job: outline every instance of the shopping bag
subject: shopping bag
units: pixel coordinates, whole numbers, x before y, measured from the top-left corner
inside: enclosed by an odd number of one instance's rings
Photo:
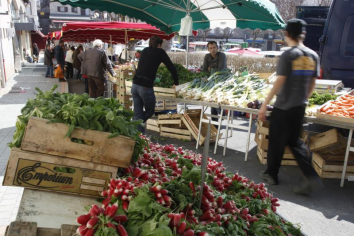
[[[57,78],[64,78],[64,75],[60,65],[59,64],[55,70],[54,77]]]
[[[82,74],[83,79],[84,78],[88,78],[86,74]]]

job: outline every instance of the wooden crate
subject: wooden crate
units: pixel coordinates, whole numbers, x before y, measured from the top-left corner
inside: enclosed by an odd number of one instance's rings
[[[72,158],[80,160],[104,164],[119,167],[128,167],[130,164],[135,144],[134,140],[124,136],[120,136],[112,138],[107,138],[111,133],[75,128],[71,136],[71,138],[65,137],[68,130],[68,125],[61,123],[47,124],[48,120],[32,117],[31,117],[26,128],[25,134],[20,148],[24,150]],[[73,138],[86,141],[89,145],[72,142]]]
[[[183,122],[182,119],[183,115],[181,114],[161,114],[157,116],[159,117],[157,122],[160,128],[160,136],[165,137],[180,139],[192,141],[191,133],[187,128]]]
[[[192,135],[196,140],[198,139],[199,127],[200,122],[200,118],[202,110],[200,109],[193,109],[191,110],[186,110],[184,114],[183,115],[182,120]],[[204,143],[207,132],[208,124],[204,123],[202,123],[201,132],[199,141],[199,145],[203,145]],[[218,132],[214,125],[211,125],[210,130],[210,142],[215,142],[216,138]],[[204,119],[208,119],[204,114],[203,116]]]
[[[156,117],[155,117],[148,119],[146,122],[146,128],[147,130],[151,130],[156,132],[160,132],[160,128],[158,124],[158,118]]]
[[[155,95],[158,96],[176,97],[176,90],[173,88],[167,88],[157,87],[153,87]],[[126,91],[127,94],[131,94],[132,81],[125,81],[125,85]]]
[[[342,135],[338,133],[337,129],[332,129],[323,133],[320,133],[310,138],[310,150],[314,152],[317,152],[322,154],[325,153],[329,153],[329,155],[335,155],[345,153],[346,148],[347,144],[347,139],[342,136]]]
[[[12,148],[3,182],[3,186],[17,186],[34,189],[82,195],[99,197],[101,192],[107,187],[110,179],[116,177],[117,171],[117,167],[109,166],[86,161],[82,161],[65,157],[42,154],[35,152],[24,151],[20,149]]]
[[[63,224],[60,229],[50,228],[37,227],[37,223],[35,222],[18,221],[14,221],[10,223],[10,224],[7,228],[5,234],[5,236],[67,236],[74,235],[79,225],[71,225]]]
[[[341,179],[344,161],[345,156],[336,156],[324,154],[322,154],[315,152],[314,151],[313,156],[312,164],[315,170],[321,178]],[[349,175],[350,176],[354,176],[354,157],[353,153],[350,152],[347,165],[345,179],[347,179]]]
[[[330,120],[342,122],[349,123],[354,123],[354,118],[342,117],[326,114],[321,113],[320,111],[323,107],[327,106],[330,101],[326,103],[318,109],[317,110],[316,114],[316,118]]]
[[[155,111],[158,112],[165,110],[176,110],[177,108],[177,102],[173,101],[165,100],[156,100],[156,104]]]
[[[286,166],[297,166],[298,164],[296,160],[295,159],[293,154],[289,154],[285,153],[282,160],[281,165]],[[264,149],[257,148],[257,155],[260,161],[260,163],[266,165],[267,163],[267,151],[263,150]]]

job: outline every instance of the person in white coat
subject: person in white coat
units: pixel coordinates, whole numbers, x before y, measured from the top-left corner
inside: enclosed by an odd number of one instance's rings
[[[67,51],[65,60],[67,68],[67,78],[73,78],[73,68],[74,56],[74,52],[75,48],[73,46]]]

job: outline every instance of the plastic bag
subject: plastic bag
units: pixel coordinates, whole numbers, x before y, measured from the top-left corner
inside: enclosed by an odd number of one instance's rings
[[[60,65],[57,65],[59,66],[55,69],[54,76],[56,78],[64,78],[63,70],[62,69]]]

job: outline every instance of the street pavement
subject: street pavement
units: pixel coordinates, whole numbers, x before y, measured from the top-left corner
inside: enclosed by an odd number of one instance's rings
[[[51,78],[45,78],[45,73],[46,67],[42,64],[34,64],[26,63],[21,72],[17,74],[7,82],[7,86],[0,89],[0,185],[0,236],[4,235],[6,228],[10,222],[15,221],[23,192],[23,188],[19,187],[14,187],[2,186],[2,184],[5,173],[6,166],[10,155],[10,149],[7,145],[7,143],[11,142],[15,127],[17,116],[21,114],[21,110],[27,101],[29,99],[34,98],[36,92],[35,87],[37,87],[44,91],[51,89],[53,85],[58,84],[59,86],[57,91],[62,91],[65,87],[57,79]]]

